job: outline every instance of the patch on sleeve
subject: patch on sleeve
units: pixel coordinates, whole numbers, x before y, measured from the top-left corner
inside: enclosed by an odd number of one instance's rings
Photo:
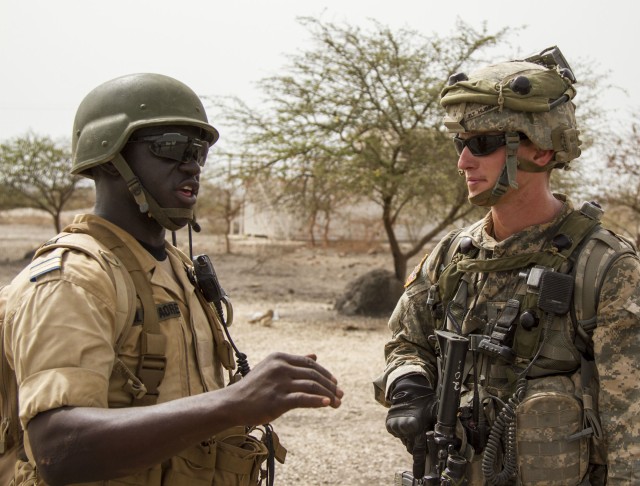
[[[404,286],[405,288],[409,287],[412,283],[416,281],[428,256],[426,253],[420,262],[413,270],[406,280]]]
[[[640,316],[640,306],[636,300],[636,298],[632,296],[628,299],[624,305],[624,308],[636,316]]]
[[[29,278],[31,282],[36,282],[38,278],[43,275],[62,268],[62,257],[66,249],[62,248],[58,248],[53,251],[40,258],[36,259],[29,267]]]

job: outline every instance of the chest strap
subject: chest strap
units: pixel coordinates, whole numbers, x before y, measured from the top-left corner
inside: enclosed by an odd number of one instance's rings
[[[74,233],[85,233],[91,235],[107,247],[122,263],[129,273],[133,281],[136,293],[142,305],[143,317],[142,328],[140,340],[140,357],[135,375],[118,357],[119,348],[122,342],[117,344],[115,365],[114,369],[124,375],[126,382],[125,389],[132,394],[132,406],[145,406],[157,403],[159,392],[159,387],[164,377],[166,369],[166,352],[167,346],[166,337],[160,331],[158,315],[150,282],[139,261],[125,243],[111,231],[103,226],[87,222],[70,224],[65,230]]]

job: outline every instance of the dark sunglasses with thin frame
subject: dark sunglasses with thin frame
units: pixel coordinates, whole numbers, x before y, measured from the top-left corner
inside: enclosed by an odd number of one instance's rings
[[[498,134],[480,134],[464,139],[455,136],[453,139],[454,145],[459,156],[466,146],[473,156],[485,156],[494,152],[499,148],[506,145],[506,137],[504,133]],[[522,140],[528,138],[523,134],[519,133],[520,139]]]

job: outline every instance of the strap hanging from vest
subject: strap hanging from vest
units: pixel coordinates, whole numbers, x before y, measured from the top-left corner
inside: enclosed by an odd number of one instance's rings
[[[158,388],[164,377],[166,366],[166,338],[160,331],[157,311],[150,283],[138,260],[130,249],[111,231],[105,227],[86,222],[72,224],[66,228],[67,231],[88,234],[96,238],[118,257],[128,271],[133,281],[137,295],[141,302],[143,311],[143,319],[140,346],[140,358],[137,371],[135,375],[117,356],[115,368],[124,375],[127,380],[126,388],[133,396],[132,406],[145,406],[157,403],[159,392]]]
[[[230,372],[235,369],[235,365],[232,345],[224,338],[221,320],[217,315],[211,304],[207,302],[201,292],[196,289],[196,295],[209,321],[215,345],[216,352],[224,368]]]
[[[462,275],[462,277],[454,298],[449,303],[446,308],[445,317],[445,324],[444,329],[462,335],[462,324],[467,312],[467,302],[469,279],[468,274]]]
[[[0,335],[0,378],[3,384],[2,394],[0,397],[1,406],[0,411],[0,455],[4,454],[16,444],[22,442],[22,437],[23,431],[19,424],[18,416],[17,387],[16,378],[7,361],[4,345],[4,330]],[[0,290],[0,308],[5,308],[8,289],[8,286],[3,286]],[[0,330],[4,325],[4,315],[0,315]]]

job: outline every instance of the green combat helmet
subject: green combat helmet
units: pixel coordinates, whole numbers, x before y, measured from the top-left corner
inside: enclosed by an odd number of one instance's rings
[[[569,162],[580,155],[580,140],[575,118],[575,107],[572,101],[576,93],[574,85],[576,81],[572,71],[558,48],[554,46],[528,58],[495,64],[476,71],[467,76],[463,73],[453,74],[441,94],[441,104],[447,112],[443,123],[450,133],[499,131],[505,132],[507,151],[505,165],[501,175],[494,188],[470,199],[472,203],[482,206],[492,206],[510,187],[517,190],[516,175],[517,169],[532,172],[549,171],[555,168],[568,169]],[[522,133],[540,149],[555,151],[552,161],[544,167],[516,158],[520,137]]]
[[[193,210],[181,208],[162,208],[142,185],[120,153],[134,131],[143,127],[162,125],[186,125],[198,127],[202,130],[202,136],[211,146],[219,139],[218,131],[209,124],[203,105],[198,96],[187,86],[178,80],[160,74],[142,73],[123,76],[106,82],[92,90],[81,102],[76,113],[72,137],[72,173],[92,178],[92,168],[111,161],[128,185],[142,213],[147,213],[164,227],[172,231],[180,228],[171,218],[187,218],[192,226],[197,227]]]

